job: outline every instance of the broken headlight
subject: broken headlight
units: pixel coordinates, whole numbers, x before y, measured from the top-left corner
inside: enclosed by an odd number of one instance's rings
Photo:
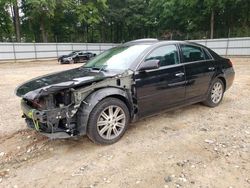
[[[23,99],[26,101],[26,105],[27,104],[31,107],[38,110],[42,110],[45,109],[46,103],[44,99],[45,98],[39,98],[41,99],[29,100]]]
[[[71,92],[69,91],[62,91],[54,95],[55,103],[56,106],[61,107],[69,105],[71,102]]]

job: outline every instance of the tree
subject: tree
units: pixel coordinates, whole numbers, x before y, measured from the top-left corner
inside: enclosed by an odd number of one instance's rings
[[[27,19],[31,21],[31,23],[35,24],[39,23],[39,28],[41,32],[42,40],[44,42],[48,42],[48,35],[50,31],[50,19],[53,17],[55,8],[56,6],[56,0],[23,0],[23,4],[25,16],[27,17]]]
[[[166,1],[164,0],[153,0],[150,2],[151,12],[155,19],[156,25],[160,30],[160,31],[164,33],[165,37],[170,37],[171,40],[174,33],[180,35],[181,35],[182,32],[186,32],[188,23],[187,9],[185,6],[187,5],[182,2],[183,1],[173,0]]]
[[[151,37],[167,39],[183,39],[210,38],[233,36],[249,36],[250,26],[250,0],[23,0],[18,4],[19,0],[1,0],[0,3],[0,36],[1,40],[11,40],[15,38],[19,42],[22,34],[23,41],[50,42],[114,42],[118,43],[139,38]],[[9,13],[9,9],[13,11],[12,20]],[[18,13],[22,12],[20,19]]]
[[[93,42],[94,34],[94,30],[95,26],[100,24],[103,20],[103,18],[101,12],[102,11],[104,12],[107,7],[106,2],[106,0],[96,0],[98,1],[90,0],[86,0],[82,2],[77,5],[76,10],[78,18],[78,22],[81,27],[84,28],[83,32],[84,32],[86,37],[85,40],[87,42],[91,41],[92,42]],[[91,32],[90,36],[92,37],[89,37],[89,31],[91,28]]]
[[[12,40],[13,28],[10,13],[9,15],[8,9],[9,5],[8,7],[7,1],[0,1],[0,41],[7,41]]]
[[[77,6],[76,1],[72,0],[68,0],[60,1],[62,0],[57,0],[56,3],[56,7],[55,7],[53,16],[50,20],[52,37],[53,38],[55,42],[69,42],[78,41],[77,38],[77,29],[78,18],[76,8]]]
[[[13,20],[15,31],[16,36],[16,40],[17,42],[21,42],[21,38],[20,25],[20,19],[19,12],[19,8],[17,0],[12,0],[11,5],[12,3],[13,15]]]

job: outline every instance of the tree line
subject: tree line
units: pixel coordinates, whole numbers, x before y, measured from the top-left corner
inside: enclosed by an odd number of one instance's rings
[[[151,37],[165,39],[193,39],[208,38],[239,37],[250,36],[250,0],[0,0],[0,41],[33,42],[121,42],[139,38]]]

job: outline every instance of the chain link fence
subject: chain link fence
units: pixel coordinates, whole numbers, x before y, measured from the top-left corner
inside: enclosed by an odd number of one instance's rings
[[[118,45],[114,43],[0,43],[0,62],[6,61],[29,60],[54,59],[62,55],[68,54],[73,51],[78,51],[90,52],[98,54],[102,52]],[[225,56],[250,56],[250,37],[243,38],[234,38],[216,39],[194,40],[190,40],[201,44],[210,48],[219,54]]]
[[[110,43],[0,43],[0,61],[6,61],[27,60],[49,59],[54,59],[59,57],[59,56],[71,53],[73,51],[78,51],[91,52],[97,54],[98,54],[115,46],[116,46],[116,44]]]
[[[246,37],[244,38],[232,38],[218,39],[192,40],[190,41],[195,42],[201,44],[210,48],[216,52],[220,55],[225,56],[250,56],[250,37]]]

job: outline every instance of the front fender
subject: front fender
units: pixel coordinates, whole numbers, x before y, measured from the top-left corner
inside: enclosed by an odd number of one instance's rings
[[[77,114],[77,124],[80,135],[82,135],[86,134],[89,115],[95,106],[102,100],[107,97],[114,96],[119,96],[124,98],[128,102],[130,110],[131,110],[132,106],[132,98],[127,90],[125,90],[118,88],[112,87],[108,87],[110,88],[103,88],[93,92],[83,101],[82,102]]]

